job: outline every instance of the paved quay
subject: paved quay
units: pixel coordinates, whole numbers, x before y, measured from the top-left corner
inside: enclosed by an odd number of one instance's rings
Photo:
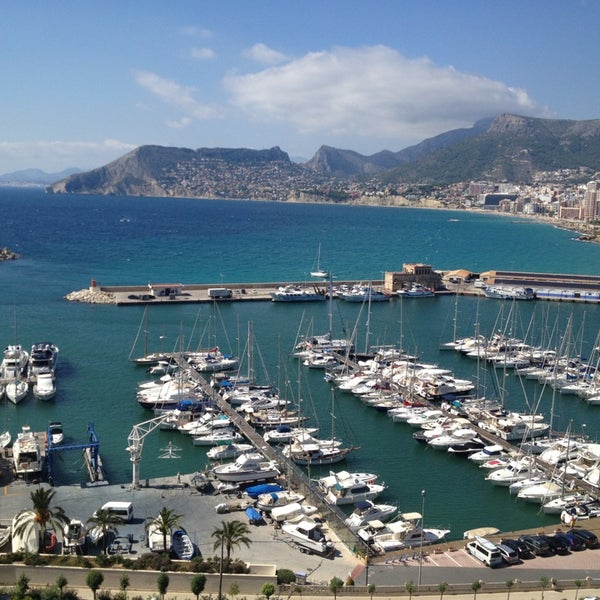
[[[533,590],[543,577],[556,578],[561,593],[547,589],[544,596],[546,600],[575,597],[574,579],[583,582],[579,597],[600,595],[600,549],[588,550],[565,556],[537,557],[512,566],[493,570],[483,566],[464,550],[464,542],[460,541],[427,548],[421,561],[417,554],[405,555],[403,559],[388,557],[368,565],[336,538],[335,532],[325,529],[334,541],[336,555],[330,559],[302,553],[290,544],[282,533],[270,525],[251,526],[251,546],[235,548],[233,556],[251,564],[263,565],[258,569],[265,573],[284,567],[306,575],[308,585],[303,589],[302,598],[319,597],[328,592],[328,583],[334,576],[346,581],[349,576],[353,576],[356,587],[345,592],[367,597],[365,585],[370,582],[386,597],[407,596],[406,583],[422,581],[420,596],[440,597],[439,584],[445,581],[450,585],[445,594],[455,597],[459,591],[466,598],[473,598],[472,581],[484,582],[477,597],[483,600],[489,595],[509,592],[505,582],[519,580],[511,590],[513,600],[530,600],[541,592]],[[130,484],[56,486],[55,504],[64,508],[67,515],[86,521],[94,511],[107,501],[131,501],[134,506],[135,520],[119,527],[119,536],[131,535],[133,542],[126,556],[133,559],[148,551],[144,525],[156,516],[163,506],[181,515],[181,523],[205,557],[215,555],[211,534],[224,520],[237,519],[246,521],[243,511],[217,515],[215,505],[234,498],[219,494],[201,494],[191,484],[192,473],[145,481],[139,489],[131,489]],[[0,504],[0,521],[9,520],[19,511],[30,506],[29,495],[37,486],[20,481],[3,486]],[[581,522],[588,529],[600,534],[600,519]],[[152,591],[156,586],[155,574],[148,574],[148,583],[143,592]],[[190,593],[179,590],[167,595],[179,599],[192,597]],[[92,597],[90,591],[81,589],[82,598]],[[97,553],[102,549],[92,547],[90,554]],[[207,592],[216,591],[207,585]]]

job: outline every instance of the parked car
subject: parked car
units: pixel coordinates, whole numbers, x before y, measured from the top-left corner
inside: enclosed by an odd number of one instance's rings
[[[543,536],[537,535],[521,535],[518,539],[524,542],[529,548],[534,555],[539,556],[550,555],[552,551],[549,545]]]
[[[533,554],[528,546],[524,542],[510,538],[501,540],[501,544],[506,546],[516,551],[517,551],[519,558],[524,559],[532,558]]]
[[[583,540],[587,548],[594,548],[598,546],[598,539],[596,535],[590,531],[585,529],[572,529],[571,533],[576,536]]]
[[[560,535],[544,535],[543,537],[546,541],[552,550],[556,554],[565,554],[569,553],[571,544]]]
[[[507,564],[515,564],[520,562],[519,554],[517,550],[506,545],[502,543],[497,544],[498,551],[499,550],[503,560]]]
[[[562,536],[569,545],[570,551],[578,551],[585,550],[587,546],[586,546],[584,541],[580,537],[576,536],[569,531],[563,533],[557,534],[554,536]]]

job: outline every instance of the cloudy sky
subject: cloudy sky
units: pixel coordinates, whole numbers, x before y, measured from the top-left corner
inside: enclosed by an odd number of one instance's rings
[[[0,22],[0,69],[2,76],[0,103],[0,174],[33,167],[53,172],[69,167],[94,168],[115,159],[141,144],[187,147],[237,147],[266,148],[278,145],[293,158],[308,159],[324,144],[368,154],[385,149],[396,151],[450,129],[471,126],[477,119],[505,112],[555,118],[600,119],[600,0],[118,0],[88,1],[4,0]]]

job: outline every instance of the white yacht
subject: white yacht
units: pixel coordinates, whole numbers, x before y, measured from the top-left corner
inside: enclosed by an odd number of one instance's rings
[[[2,378],[9,380],[19,379],[25,376],[27,372],[27,367],[29,360],[29,353],[24,350],[20,345],[8,345],[5,349],[3,359],[0,365],[0,374]]]
[[[13,457],[15,472],[17,476],[25,477],[37,474],[42,471],[42,456],[40,443],[36,435],[31,431],[30,426],[24,425],[21,432],[18,433],[17,438],[13,444]]]
[[[59,349],[53,342],[40,342],[32,345],[30,355],[28,369],[28,373],[30,377],[37,375],[39,373],[46,372],[55,373],[58,357]]]
[[[7,382],[5,388],[5,393],[7,397],[13,404],[17,404],[23,400],[27,396],[29,389],[28,383],[26,381],[17,378]]]
[[[43,372],[38,372],[35,376],[35,382],[33,385],[33,395],[40,400],[50,400],[56,395],[56,388],[54,374],[48,370]]]
[[[282,531],[286,534],[291,537],[295,544],[308,551],[319,555],[326,556],[333,554],[334,548],[332,541],[328,539],[322,531],[320,523],[308,518],[305,518],[298,522],[285,521],[282,526]]]
[[[357,530],[372,521],[379,521],[384,522],[388,520],[396,514],[398,507],[393,505],[385,504],[375,504],[370,500],[365,500],[357,503],[352,513],[344,522],[350,529]]]
[[[265,459],[264,456],[258,453],[249,453],[240,455],[233,463],[215,466],[212,470],[214,475],[221,481],[241,483],[251,482],[275,478],[281,474],[276,463]]]

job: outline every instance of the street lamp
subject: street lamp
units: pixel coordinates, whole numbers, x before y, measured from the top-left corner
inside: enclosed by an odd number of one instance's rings
[[[421,520],[421,533],[420,548],[419,559],[418,582],[419,588],[421,584],[421,579],[423,556],[423,545],[425,533],[424,527],[425,505],[426,490],[422,490],[421,494],[422,494]]]

